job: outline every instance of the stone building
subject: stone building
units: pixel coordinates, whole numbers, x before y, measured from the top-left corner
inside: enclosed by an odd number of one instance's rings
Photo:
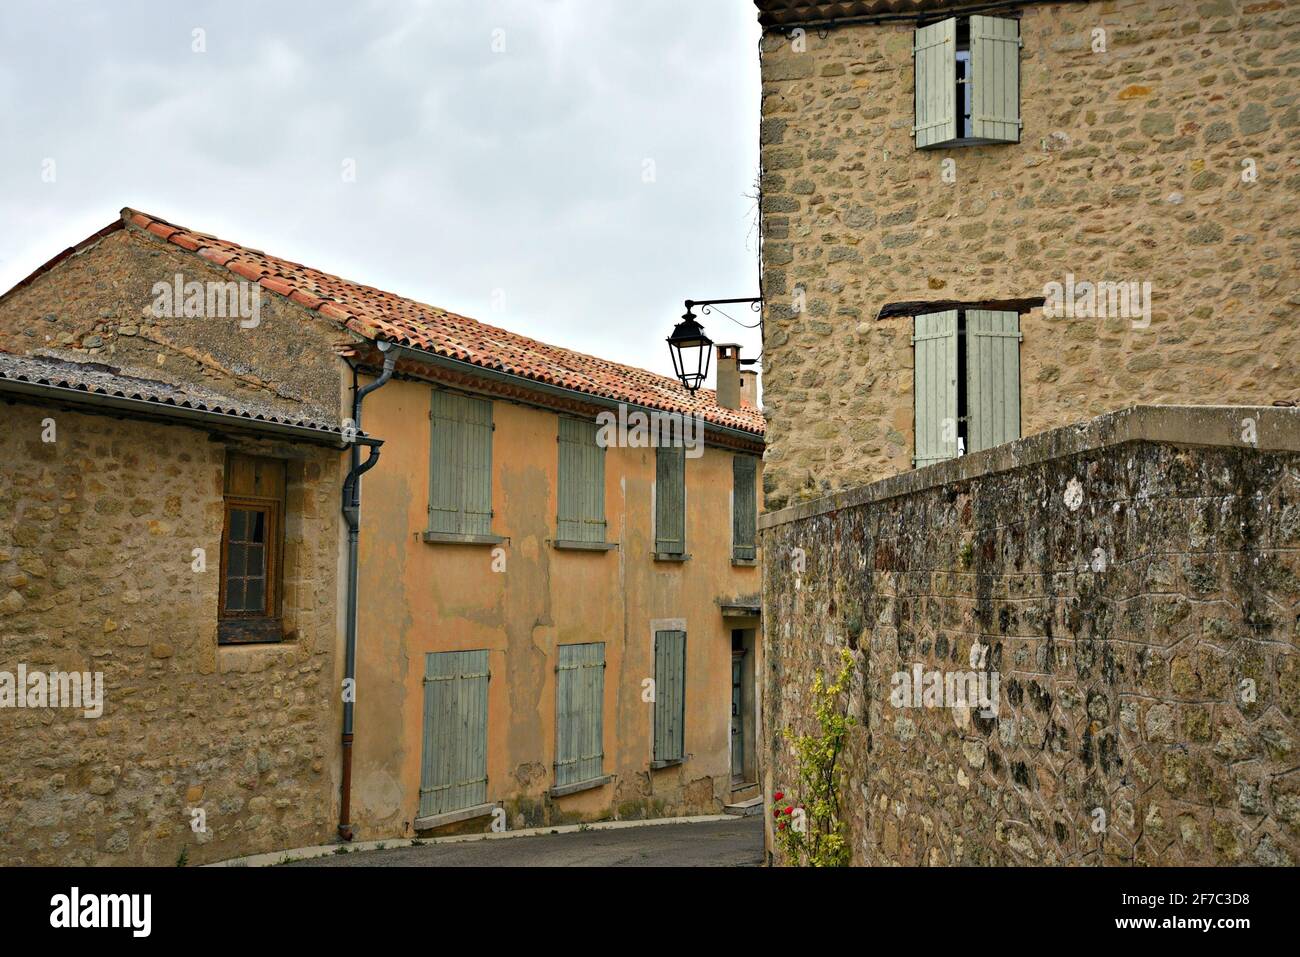
[[[321,752],[321,810],[310,813],[315,842],[335,835],[319,819],[333,813],[343,834],[372,838],[606,818],[710,812],[757,797],[760,551],[756,540],[764,424],[752,374],[741,375],[736,350],[719,357],[724,407],[712,391],[689,393],[672,379],[546,344],[127,209],[118,221],[69,250],[0,298],[0,350],[111,365],[118,374],[185,391],[206,389],[280,419],[333,422],[352,443],[349,455],[333,453],[310,501],[330,526],[330,588],[312,597],[334,626],[320,698],[311,714],[334,730]],[[236,647],[184,621],[180,641],[203,659],[288,660],[287,637],[254,620],[229,624]],[[172,771],[147,780],[179,802],[197,771],[165,741],[148,739],[138,746]],[[249,827],[247,806],[235,802],[207,819],[237,833]],[[68,780],[104,776],[99,751],[69,760]],[[0,463],[6,482],[40,483],[21,458]],[[46,743],[34,729],[20,766],[35,765]],[[340,486],[356,467],[366,469],[358,502]],[[46,627],[53,608],[31,612],[25,578],[30,633]],[[285,845],[260,835],[238,848],[241,854]],[[358,446],[383,440],[383,461],[373,466]],[[191,850],[190,859],[231,856],[228,846]],[[218,598],[209,596],[187,608],[209,618]],[[350,563],[349,529],[359,515],[357,562]],[[104,617],[122,599],[105,584]],[[162,585],[142,567],[138,590]],[[152,613],[168,615],[168,602],[159,594]],[[306,825],[290,810],[273,820]],[[153,507],[144,492],[129,508]],[[149,686],[138,665],[131,681]],[[340,494],[350,503],[339,522]]]
[[[1295,560],[1300,412],[1297,244],[1300,10],[1269,0],[959,3],[930,0],[755,0],[763,27],[761,123],[765,405],[768,416],[764,513],[765,788],[792,792],[799,770],[782,731],[811,732],[808,685],[852,652],[842,804],[853,860],[859,863],[1293,863],[1300,858],[1295,771],[1300,580]],[[951,676],[1001,681],[993,709],[955,705],[941,694]],[[937,704],[891,694],[916,676],[941,679]]]
[[[764,400],[769,422],[765,485],[769,509],[890,475],[924,463],[979,449],[1135,404],[1271,404],[1299,399],[1295,196],[1300,189],[1297,6],[1273,0],[1217,0],[982,4],[974,17],[952,2],[757,0],[762,24],[762,230],[764,238]],[[1055,293],[1061,302],[1049,319],[1040,303]]]
[[[339,423],[283,415],[250,398],[233,399],[205,385],[180,386],[71,353],[36,358],[0,352],[0,729],[0,849],[7,864],[166,864],[203,861],[315,842],[332,827],[337,791],[339,713],[336,668],[340,456],[345,440]],[[262,629],[257,643],[244,641],[248,628]]]

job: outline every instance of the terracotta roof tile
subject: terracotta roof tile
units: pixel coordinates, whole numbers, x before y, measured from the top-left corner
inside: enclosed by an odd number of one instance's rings
[[[692,395],[675,379],[546,343],[375,288],[357,283],[202,233],[195,232],[128,208],[121,211],[123,221],[202,257],[322,315],[369,339],[382,338],[489,369],[595,396],[688,415],[698,415],[711,423],[760,435],[765,431],[762,412],[751,409],[731,410],[717,406],[714,391],[703,389]]]

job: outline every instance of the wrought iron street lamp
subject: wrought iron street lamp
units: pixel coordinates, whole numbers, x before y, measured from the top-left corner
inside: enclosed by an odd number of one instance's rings
[[[687,300],[687,310],[667,340],[677,377],[689,392],[695,393],[707,378],[711,358],[713,342],[707,336],[692,311],[692,303]]]
[[[694,393],[702,386],[708,375],[713,345],[713,341],[708,337],[694,314],[695,307],[700,306],[702,314],[709,314],[712,306],[743,303],[748,304],[753,312],[761,312],[761,298],[724,299],[703,301],[685,300],[686,312],[667,340],[677,377],[688,391]]]

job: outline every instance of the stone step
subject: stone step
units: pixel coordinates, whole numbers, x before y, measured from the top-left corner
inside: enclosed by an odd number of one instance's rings
[[[763,807],[763,799],[761,795],[746,801],[724,806],[724,813],[735,816],[752,816],[761,814]]]

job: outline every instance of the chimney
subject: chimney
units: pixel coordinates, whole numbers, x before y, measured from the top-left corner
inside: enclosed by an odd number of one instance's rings
[[[757,409],[757,370],[751,367],[742,367],[740,356],[741,345],[732,343],[716,344],[717,358],[716,400],[719,407],[731,409]]]

